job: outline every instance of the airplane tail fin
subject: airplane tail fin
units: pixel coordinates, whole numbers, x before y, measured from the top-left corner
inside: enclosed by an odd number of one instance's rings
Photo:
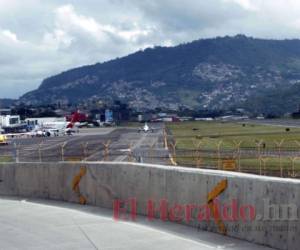
[[[79,111],[76,111],[76,112],[72,114],[71,119],[71,120],[67,126],[68,129],[73,128],[74,128],[75,123],[79,121],[80,116]]]

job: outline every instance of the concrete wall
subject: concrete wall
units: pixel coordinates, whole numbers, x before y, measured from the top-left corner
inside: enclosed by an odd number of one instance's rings
[[[271,204],[293,204],[300,208],[300,181],[298,180],[261,177],[252,175],[219,171],[192,169],[139,164],[119,163],[23,163],[0,164],[0,195],[17,196],[60,200],[79,203],[79,193],[86,198],[88,204],[109,208],[112,208],[113,200],[118,199],[125,200],[132,197],[137,199],[137,212],[142,215],[147,215],[147,199],[153,200],[158,208],[161,199],[168,199],[168,208],[172,208],[175,204],[188,204],[205,205],[207,201],[207,194],[221,181],[225,179],[228,181],[228,187],[218,198],[220,203],[227,204],[236,199],[239,207],[247,204],[255,206],[256,214],[266,214],[264,211],[267,203],[263,199],[268,199]],[[259,220],[243,222],[239,220],[234,222],[224,221],[227,228],[227,235],[280,249],[299,249],[300,243],[300,221],[296,220]],[[193,226],[199,229],[218,232],[219,230],[214,221],[197,221],[199,210],[193,210],[192,216],[193,220],[188,222],[184,220],[179,222]],[[77,178],[80,190],[71,190],[74,179],[80,172],[82,166],[86,169],[81,179]]]

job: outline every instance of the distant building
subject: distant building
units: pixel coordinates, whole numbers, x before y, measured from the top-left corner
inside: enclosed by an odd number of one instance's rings
[[[138,122],[147,122],[152,121],[153,117],[153,115],[151,114],[142,114],[138,115]]]
[[[5,133],[16,133],[21,131],[26,130],[26,124],[22,123],[19,115],[0,115],[0,127],[2,131],[3,129]]]
[[[158,113],[158,117],[163,118],[163,117],[167,117],[169,115],[166,113]]]
[[[178,119],[182,122],[188,121],[192,121],[193,119],[193,117],[179,117]]]
[[[236,121],[243,120],[247,120],[250,118],[247,116],[241,116],[233,115],[229,115],[227,116],[223,116],[219,118],[218,119],[218,120],[229,121]]]
[[[195,118],[195,121],[211,121],[215,120],[211,117],[208,117],[204,118]]]
[[[169,116],[171,117],[166,117],[162,118],[162,121],[165,122],[180,122],[180,119],[178,117],[174,116]]]
[[[113,116],[113,111],[112,111],[108,109],[106,109],[105,112],[105,123],[112,123],[114,121]]]
[[[142,122],[143,120],[143,115],[139,114],[141,115],[138,115],[138,122]]]
[[[0,116],[2,116],[11,115],[11,109],[0,109]]]
[[[0,118],[0,126],[4,128],[7,127],[15,127],[20,125],[21,123],[20,116],[18,115],[1,115]]]
[[[29,118],[25,119],[25,123],[33,128],[36,126],[41,126],[46,123],[59,122],[66,122],[66,118],[64,117],[59,118],[57,117],[45,117],[39,118],[40,117],[36,118]]]

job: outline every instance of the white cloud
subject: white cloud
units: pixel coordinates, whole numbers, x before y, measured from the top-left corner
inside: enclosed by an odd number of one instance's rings
[[[42,44],[47,48],[56,50],[60,48],[66,48],[70,46],[72,42],[73,38],[67,34],[64,30],[59,29],[55,29],[52,33],[45,33]]]
[[[139,23],[136,22],[132,23],[130,29],[124,29],[120,27],[98,22],[93,18],[78,14],[72,5],[65,5],[60,7],[55,11],[56,15],[56,22],[55,22],[57,29],[63,30],[68,34],[74,37],[82,32],[91,37],[88,38],[96,39],[100,43],[110,43],[111,39],[124,40],[121,42],[130,42],[134,44],[138,42],[140,37],[146,37],[151,35],[151,32],[153,32],[152,27],[140,27]]]
[[[71,5],[65,5],[60,7],[55,11],[56,17],[56,26],[66,30],[72,31],[72,29],[74,29],[78,28],[96,37],[98,37],[100,32],[101,33],[102,33],[106,31],[108,32],[112,32],[113,28],[107,25],[101,25],[95,21],[92,17],[87,17],[76,13],[74,7]]]
[[[270,38],[300,38],[300,2],[296,0],[214,0],[207,1],[191,0],[125,0],[67,0],[26,0],[22,1],[14,0],[0,0],[0,97],[16,97],[28,90],[36,88],[44,78],[70,68],[103,61],[125,55],[148,46],[160,45],[169,46],[202,38],[236,34],[241,33],[257,37]]]
[[[256,1],[246,0],[223,0],[226,4],[226,2],[228,3],[233,2],[231,3],[235,3],[237,4],[243,8],[250,11],[257,11],[258,9],[258,8],[255,4],[254,2]]]
[[[7,38],[11,41],[16,43],[19,42],[17,38],[17,35],[9,30],[3,30],[2,33],[3,36]]]

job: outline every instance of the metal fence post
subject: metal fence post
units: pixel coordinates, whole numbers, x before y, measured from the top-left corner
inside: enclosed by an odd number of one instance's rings
[[[65,150],[64,150],[67,144],[67,142],[64,142],[61,146],[61,160],[64,161],[65,160],[64,153],[65,155]]]
[[[104,147],[103,153],[103,157],[104,161],[109,161],[109,147],[111,143],[110,139],[109,141],[105,142],[107,143],[102,143]]]
[[[220,141],[216,144],[217,148],[217,167],[219,170],[222,169],[221,156],[221,145],[223,144],[223,140]]]
[[[263,140],[258,140],[260,141],[255,141],[256,146],[257,148],[257,152],[259,164],[259,174],[262,175],[262,159],[261,152],[262,154],[261,149],[263,142]]]
[[[263,164],[264,174],[264,175],[268,175],[266,174],[267,172],[266,165],[268,160],[270,159],[266,158],[263,158],[262,156],[261,160]]]
[[[204,142],[200,140],[198,143],[196,140],[193,140],[194,147],[196,148],[196,164],[197,168],[200,168],[202,164],[203,160],[201,157],[201,147],[203,143]]]
[[[295,171],[295,163],[298,159],[299,161],[299,157],[290,157],[290,158],[292,165],[292,173],[291,171],[290,175],[292,178],[296,178],[297,176],[296,172]]]
[[[43,142],[41,142],[38,146],[39,162],[42,162],[42,153],[41,149],[42,145]]]
[[[163,131],[164,146],[165,149],[168,149],[168,141],[166,129],[165,127]]]
[[[243,142],[244,141],[238,141],[240,142],[233,141],[233,142],[235,145],[237,152],[236,151],[237,155],[238,167],[238,171],[241,172],[241,161],[240,163],[241,159],[241,146]]]
[[[282,146],[285,140],[283,138],[282,140],[278,142],[279,141],[274,141],[277,147],[279,159],[280,175],[282,178],[283,176],[283,172],[282,157]]]
[[[20,149],[20,144],[14,143],[15,150],[16,154],[15,157],[16,163],[17,163],[21,162],[19,161]]]
[[[128,155],[128,160],[129,162],[133,162],[133,154],[132,150],[133,144],[131,143],[129,144]]]
[[[295,161],[298,159],[299,161],[300,157],[300,142],[296,140],[295,141],[295,142],[298,147],[298,152],[296,158],[295,156]],[[298,176],[296,173],[295,168],[295,162],[293,164],[292,177],[294,178]]]
[[[171,159],[170,159],[172,164],[176,166],[177,166],[176,155],[176,148],[177,144],[176,140],[173,144],[173,142],[170,142],[170,145],[172,149]]]
[[[90,143],[87,142],[85,143],[83,143],[81,144],[82,148],[83,157],[83,161],[85,161],[88,155],[88,144]]]

